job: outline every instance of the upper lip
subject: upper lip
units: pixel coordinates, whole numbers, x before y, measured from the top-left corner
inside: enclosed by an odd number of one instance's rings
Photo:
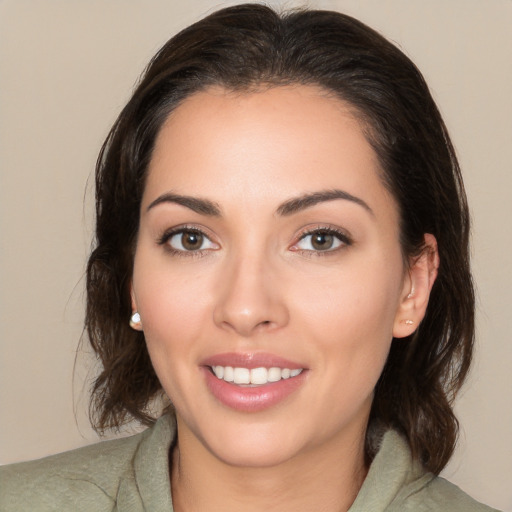
[[[221,354],[217,354],[207,358],[201,364],[204,366],[223,366],[238,367],[252,369],[262,367],[269,368],[274,367],[292,369],[305,369],[304,365],[270,353],[223,353]]]

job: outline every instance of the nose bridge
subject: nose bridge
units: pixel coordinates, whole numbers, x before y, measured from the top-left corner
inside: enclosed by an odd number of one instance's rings
[[[288,311],[278,281],[278,270],[271,254],[261,246],[259,248],[247,247],[234,251],[224,262],[224,266],[219,281],[219,291],[215,305],[214,318],[217,325],[236,331],[239,335],[248,336],[260,330],[272,330],[284,325],[288,319]]]

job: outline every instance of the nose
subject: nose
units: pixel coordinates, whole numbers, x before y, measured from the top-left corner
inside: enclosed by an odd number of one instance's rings
[[[221,328],[234,332],[243,337],[249,337],[257,333],[265,331],[274,331],[286,325],[289,320],[289,313],[285,301],[285,291],[277,276],[276,269],[262,257],[251,256],[244,257],[238,256],[235,261],[227,262],[219,280],[218,294],[214,309],[214,323]]]

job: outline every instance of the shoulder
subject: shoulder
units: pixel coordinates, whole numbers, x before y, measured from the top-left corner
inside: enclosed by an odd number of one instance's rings
[[[445,512],[497,512],[496,510],[481,503],[476,501],[458,487],[441,477],[433,477],[424,487],[408,497],[414,510],[423,510]]]
[[[0,512],[27,510],[45,511],[50,510],[90,510],[105,511],[113,509],[120,480],[124,478],[133,478],[132,459],[145,433],[127,438],[104,442],[37,460],[0,467]]]
[[[407,441],[399,434],[392,430],[387,430],[378,441],[378,451],[371,465],[365,481],[352,507],[349,512],[365,512],[369,510],[392,512],[491,512],[495,510],[476,501],[456,486],[444,479],[426,471],[418,461],[413,460]]]

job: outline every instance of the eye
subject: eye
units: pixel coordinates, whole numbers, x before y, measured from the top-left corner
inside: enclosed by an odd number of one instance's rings
[[[351,243],[350,239],[344,234],[332,229],[325,229],[318,229],[303,234],[300,239],[292,248],[293,250],[307,251],[324,252],[333,251],[345,245],[350,245]]]
[[[167,244],[173,251],[180,252],[197,252],[212,249],[217,249],[218,245],[213,242],[202,232],[196,229],[187,229],[183,228],[165,234],[160,241],[161,244]]]

